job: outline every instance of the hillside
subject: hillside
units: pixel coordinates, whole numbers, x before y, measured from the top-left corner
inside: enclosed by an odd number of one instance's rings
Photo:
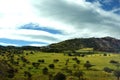
[[[114,52],[120,52],[120,40],[118,39],[117,39],[110,37],[104,37],[102,38],[78,38],[67,40],[57,43],[49,45],[47,48],[52,50],[53,52],[53,50],[58,51],[74,50],[77,50],[83,48],[87,48],[85,47],[89,48],[87,47],[91,48],[95,48],[93,49],[99,51]]]
[[[78,50],[84,48],[92,48],[96,51],[100,51],[111,52],[120,52],[120,40],[118,39],[117,39],[110,37],[104,37],[102,38],[78,38],[66,40],[58,43],[51,44],[47,46],[40,47],[26,46],[19,47],[13,46],[0,46],[0,50],[5,51],[15,49],[18,51],[21,50],[33,50],[37,51],[50,52],[60,52],[69,51],[73,51]],[[3,53],[2,51],[1,53]]]

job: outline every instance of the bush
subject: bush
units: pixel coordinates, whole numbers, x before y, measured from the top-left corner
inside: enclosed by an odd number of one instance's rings
[[[103,70],[106,72],[110,73],[114,70],[107,67],[103,67],[105,68]]]
[[[105,54],[104,52],[103,56],[107,56],[106,52]]]
[[[77,71],[74,73],[74,77],[75,76],[79,78],[79,80],[83,80],[83,78],[84,72],[82,71]]]
[[[76,60],[76,63],[79,64],[80,64],[80,60]]]
[[[62,74],[64,73],[58,72],[54,77],[54,79],[52,80],[66,80],[66,75]]]
[[[115,64],[119,63],[119,62],[114,60],[110,60],[110,63]]]
[[[92,65],[89,61],[85,61],[87,62],[84,64],[84,66],[87,70],[91,67],[95,65]]]
[[[44,67],[46,68],[43,68],[42,73],[46,75],[47,73],[48,75],[48,68]]]
[[[55,67],[55,65],[53,64],[49,64],[49,68],[54,69]]]
[[[41,63],[34,62],[32,63],[33,67],[35,67],[37,70],[38,68],[40,64]]]
[[[114,74],[117,78],[117,80],[119,80],[120,76],[120,70],[116,70],[115,69]]]
[[[43,63],[46,61],[43,59],[40,60],[38,60],[38,62]]]
[[[13,78],[15,75],[14,71],[15,73],[14,69],[10,68],[12,69],[7,70],[8,76],[6,77],[11,78]]]
[[[53,62],[56,63],[60,61],[58,59],[54,59]]]

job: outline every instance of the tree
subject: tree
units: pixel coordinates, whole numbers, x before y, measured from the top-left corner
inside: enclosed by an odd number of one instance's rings
[[[120,63],[118,61],[112,60],[109,62],[117,67],[117,70],[120,66]]]
[[[86,61],[85,65],[84,63],[84,68],[85,66],[87,70],[91,68],[89,67],[95,66],[93,65],[88,61]]]
[[[51,74],[49,74],[48,78],[49,76],[49,80],[53,80],[53,75]]]
[[[117,80],[119,80],[120,76],[120,70],[116,70],[115,69],[114,74],[117,78]]]
[[[24,77],[25,75],[28,79],[29,80],[33,79],[32,78],[31,79],[32,75],[30,72],[26,71],[24,71]]]
[[[15,76],[14,69],[12,68],[7,71],[8,75],[8,78],[13,78]]]
[[[35,67],[37,70],[39,67],[40,63],[34,62],[32,63],[33,67]]]
[[[48,74],[48,68],[44,67],[46,68],[43,68],[42,72],[44,73],[42,74],[46,74],[44,75]]]
[[[64,73],[58,72],[54,77],[54,79],[52,80],[66,80],[66,75],[62,74]]]
[[[80,60],[76,60],[76,63],[79,64],[80,64]]]
[[[84,72],[82,71],[78,71],[74,73],[75,76],[79,78],[79,80],[83,79]]]
[[[106,72],[110,73],[114,70],[107,67],[103,67],[105,68],[103,70]]]
[[[49,68],[54,69],[55,67],[55,65],[53,64],[49,64]]]

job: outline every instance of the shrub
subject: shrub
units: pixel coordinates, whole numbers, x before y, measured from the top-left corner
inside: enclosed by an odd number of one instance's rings
[[[110,73],[114,70],[107,67],[103,67],[105,68],[103,70],[106,72]]]
[[[54,77],[54,79],[52,80],[66,80],[66,75],[62,74],[64,73],[58,72]]]
[[[84,72],[82,71],[77,71],[74,73],[74,77],[75,76],[79,78],[79,80],[83,80],[83,78]]]
[[[80,60],[76,60],[76,63],[79,64],[80,64]]]
[[[7,70],[8,76],[8,78],[13,78],[15,75],[14,71],[15,73],[14,69],[10,68],[12,69]]]
[[[58,59],[54,59],[53,62],[56,63],[60,61]]]
[[[95,65],[92,65],[89,61],[86,61],[85,65],[84,63],[84,68],[85,66],[87,70],[91,67]]]
[[[44,67],[46,68],[43,68],[42,73],[46,75],[47,73],[48,75],[48,68]]]
[[[117,78],[117,80],[119,80],[120,76],[120,70],[116,70],[115,69],[114,74]]]
[[[110,63],[115,64],[119,63],[119,62],[114,60],[110,60]]]
[[[54,69],[55,67],[55,65],[53,64],[49,64],[49,68]]]

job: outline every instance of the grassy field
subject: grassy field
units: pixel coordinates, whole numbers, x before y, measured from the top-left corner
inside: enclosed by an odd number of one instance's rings
[[[42,71],[44,67],[47,67],[48,69],[49,74],[52,74],[53,76],[57,73],[60,72],[64,73],[67,77],[67,80],[79,80],[78,78],[74,76],[74,72],[78,71],[79,70],[84,72],[84,78],[86,78],[86,80],[116,80],[116,77],[112,74],[114,73],[108,73],[104,71],[103,70],[104,67],[108,67],[113,69],[117,69],[115,68],[117,67],[112,64],[108,62],[110,62],[110,60],[120,61],[120,54],[114,54],[110,53],[106,56],[103,55],[105,54],[99,53],[100,54],[94,53],[96,54],[87,55],[83,57],[77,56],[69,56],[62,53],[47,53],[39,52],[35,52],[32,54],[29,53],[32,51],[26,51],[22,54],[14,54],[14,61],[19,61],[19,65],[13,65],[18,71],[15,75],[15,77],[11,79],[7,79],[10,80],[28,80],[27,77],[24,76],[24,71],[27,71],[31,73],[32,75],[32,80],[49,80],[48,77],[49,76],[48,74],[46,75],[43,74]],[[33,67],[32,63],[35,62],[39,62],[37,61],[42,59],[43,60],[44,58],[44,63],[40,63],[39,67],[38,68],[38,69],[34,67]],[[89,61],[92,64],[96,66],[91,67],[88,71],[83,65],[87,62],[85,61]],[[23,56],[30,62],[28,63],[24,63],[23,61],[19,60],[18,59],[22,56]],[[3,55],[5,56],[0,55],[0,59],[3,60],[8,60],[7,54]],[[54,69],[50,69],[48,65],[50,64],[54,64],[55,66],[55,68]],[[78,58],[76,59],[80,60],[80,63],[78,64],[72,59],[74,58]],[[58,59],[59,61],[55,63],[56,62],[53,62],[54,59]],[[66,66],[65,63],[66,65],[66,60],[70,60],[69,61]],[[75,65],[78,67],[76,68],[72,67]],[[70,71],[69,72],[65,70],[66,68]],[[70,79],[71,78],[73,79]]]

